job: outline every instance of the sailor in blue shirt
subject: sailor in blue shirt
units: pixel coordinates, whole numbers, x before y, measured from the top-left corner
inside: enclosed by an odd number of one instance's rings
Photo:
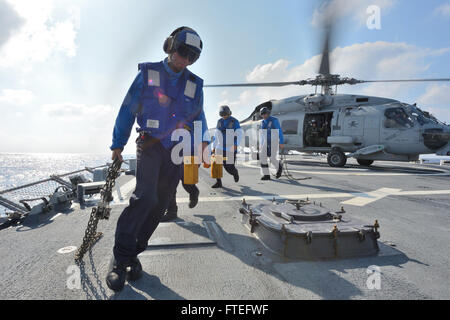
[[[139,63],[139,73],[127,93],[116,120],[113,133],[112,158],[122,160],[121,153],[129,138],[133,124],[137,120],[139,127],[139,136],[136,141],[137,145],[137,157],[136,186],[129,203],[120,216],[117,223],[113,253],[115,259],[112,271],[108,274],[106,281],[109,288],[115,291],[122,290],[126,279],[135,280],[141,275],[142,267],[136,256],[147,248],[148,241],[159,223],[180,180],[180,165],[176,165],[171,157],[171,150],[177,142],[171,140],[172,133],[177,129],[185,129],[193,133],[194,121],[201,121],[203,138],[207,128],[203,107],[203,80],[185,68],[194,63],[199,57],[203,46],[199,35],[193,30],[187,27],[182,27],[175,30],[164,42],[164,51],[169,55],[165,60],[157,63]],[[208,145],[208,141],[202,141],[203,149]]]
[[[212,144],[213,152],[224,156],[225,157],[230,158],[231,154],[234,154],[233,159],[224,160],[223,164],[226,171],[233,176],[235,182],[239,182],[239,176],[238,171],[235,166],[237,147],[240,141],[242,135],[239,121],[235,118],[231,116],[232,112],[228,106],[221,106],[218,114],[222,117],[218,121],[215,132],[214,139]],[[222,183],[221,179],[217,179],[216,183],[211,188],[222,188]],[[233,135],[233,141],[227,141],[227,130],[230,130]]]
[[[284,139],[280,123],[279,123],[278,119],[270,115],[271,112],[269,108],[264,107],[260,110],[260,114],[263,119],[261,126],[260,145],[262,146],[262,150],[260,150],[260,154],[259,158],[261,163],[261,169],[263,176],[260,180],[270,180],[270,177],[268,161],[268,156],[271,160],[271,163],[278,167],[276,175],[276,179],[280,177],[282,173],[282,162],[276,159],[278,150],[272,150],[272,140],[271,142],[272,134],[271,130],[278,130],[278,134],[274,135],[279,137],[279,148],[282,149],[284,148]],[[267,153],[263,154],[265,150]]]

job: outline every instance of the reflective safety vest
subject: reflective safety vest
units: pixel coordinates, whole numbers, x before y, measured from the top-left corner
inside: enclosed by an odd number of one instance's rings
[[[186,69],[180,77],[175,86],[171,85],[169,77],[164,67],[163,62],[157,63],[143,63],[139,64],[139,69],[142,73],[144,82],[144,86],[140,102],[141,106],[137,116],[137,122],[140,127],[140,131],[144,131],[152,137],[160,140],[163,145],[167,148],[171,148],[177,141],[171,141],[171,135],[174,130],[180,128],[188,129],[193,136],[193,121],[200,115],[202,108],[200,101],[203,85],[203,80]]]

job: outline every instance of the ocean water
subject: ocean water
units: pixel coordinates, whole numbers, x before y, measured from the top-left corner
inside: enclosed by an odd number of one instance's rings
[[[111,155],[107,154],[74,154],[52,153],[0,153],[0,191],[16,187],[25,184],[48,178],[52,175],[66,173],[83,169],[86,167],[94,167],[104,165],[111,162]],[[124,159],[135,158],[135,155],[123,155]],[[4,210],[0,210],[1,215]]]
[[[28,183],[43,179],[47,179],[50,175],[57,174],[61,174],[82,169],[86,167],[93,167],[103,165],[111,161],[110,155],[106,154],[73,154],[51,153],[0,153],[0,191]],[[134,156],[124,156],[125,160]]]

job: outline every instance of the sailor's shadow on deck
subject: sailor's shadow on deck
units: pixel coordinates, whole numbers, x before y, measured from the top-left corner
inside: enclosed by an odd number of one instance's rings
[[[373,264],[379,267],[388,266],[393,266],[401,268],[401,265],[411,261],[407,256],[397,250],[380,243],[381,251],[386,253],[386,250],[393,250],[397,253],[361,258],[336,260],[309,261],[288,259],[272,253],[264,248],[260,242],[249,234],[249,236],[245,236],[237,234],[227,233],[217,224],[216,225],[223,237],[222,239],[215,239],[219,248],[234,256],[247,265],[269,274],[284,282],[310,291],[324,299],[351,299],[352,297],[365,294],[361,289],[366,287],[365,280],[358,287],[338,274],[346,274],[347,270],[356,269],[361,269],[363,273],[360,278],[367,279],[366,269]],[[216,221],[215,217],[210,215],[193,215],[202,219],[203,224]],[[193,223],[185,224],[181,223],[179,225],[195,233],[199,229],[197,224]],[[251,254],[252,251],[261,253],[261,255]],[[225,240],[228,244],[220,243]]]
[[[240,185],[240,191],[224,187],[220,189],[219,193],[222,194],[232,197],[240,197],[245,198],[246,196],[265,197],[269,196],[271,195],[251,188],[251,187],[243,185]]]
[[[74,209],[70,209],[62,211],[57,212],[57,213],[52,211],[48,213],[31,215],[27,217],[16,227],[15,231],[18,232],[24,232],[36,229],[41,228],[52,223],[54,223],[53,222],[52,218],[56,216],[58,214],[62,214],[67,215],[75,211]]]
[[[265,182],[271,183],[275,183],[291,185],[301,185],[302,187],[320,190],[320,191],[340,193],[360,193],[360,190],[346,190],[342,188],[337,188],[327,187],[316,185],[310,185],[299,183],[296,181],[292,181],[285,179],[274,179]],[[272,196],[270,194],[253,189],[247,186],[240,185],[241,190],[240,192],[227,188],[222,188],[227,191],[221,193],[228,195],[236,197],[236,196],[244,198],[250,196],[256,196],[265,197]],[[313,181],[311,180],[305,180],[308,181]],[[228,192],[230,190],[233,192]]]
[[[124,288],[123,291],[115,295],[113,299],[140,300],[147,300],[147,297],[140,293],[134,290],[135,289],[147,294],[152,298],[156,300],[187,300],[168,287],[163,284],[158,277],[147,273],[148,272],[142,271],[142,277],[136,281],[128,282]]]

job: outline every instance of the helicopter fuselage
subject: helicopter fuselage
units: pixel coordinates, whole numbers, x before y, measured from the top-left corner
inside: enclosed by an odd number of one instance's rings
[[[269,106],[272,111],[272,115],[279,120],[282,128],[285,142],[285,149],[306,152],[325,153],[329,155],[329,165],[334,166],[342,166],[346,161],[346,157],[355,157],[359,163],[369,165],[375,160],[408,161],[418,160],[420,154],[426,154],[435,153],[443,155],[450,155],[450,127],[413,105],[402,103],[396,100],[385,98],[344,94],[330,95],[315,94],[267,102],[257,107],[250,117],[241,122],[241,126],[244,131],[259,129],[261,122],[258,110],[264,106]],[[244,145],[256,153],[257,143],[252,143],[247,139]]]

